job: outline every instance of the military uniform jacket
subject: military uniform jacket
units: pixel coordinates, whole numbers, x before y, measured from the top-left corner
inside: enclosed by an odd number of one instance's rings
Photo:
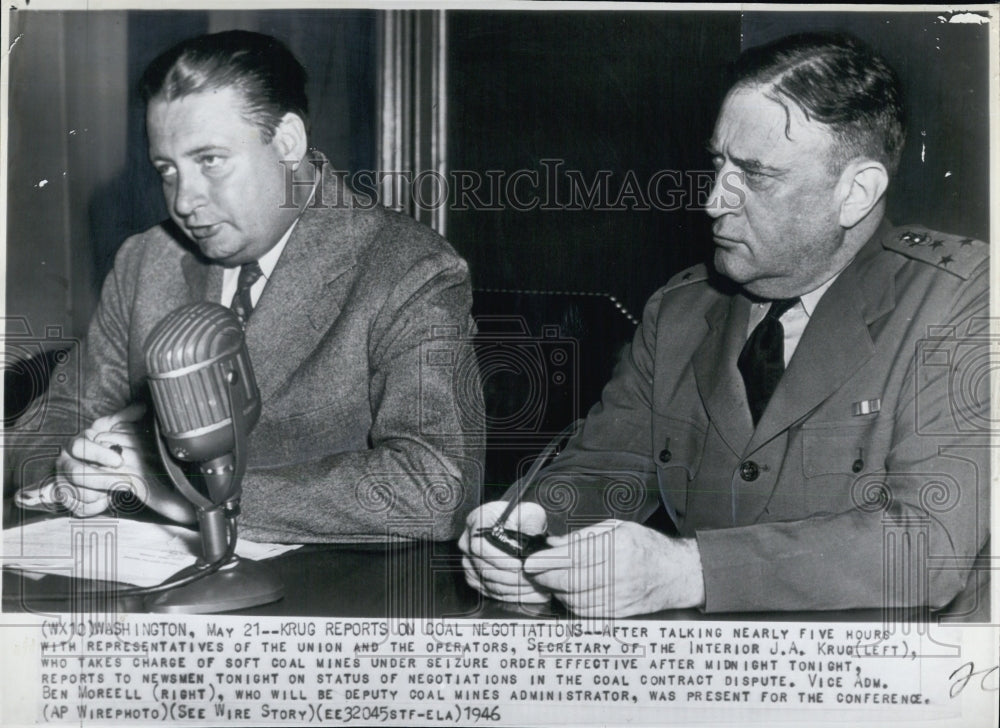
[[[535,497],[547,508],[554,532],[609,517],[644,521],[662,501],[681,536],[697,538],[704,572],[707,611],[839,609],[896,605],[944,606],[964,587],[973,559],[988,537],[989,504],[988,261],[985,243],[915,228],[893,229],[886,222],[820,300],[772,399],[755,429],[736,361],[746,339],[751,300],[698,266],[680,274],[650,298],[631,346],[578,435],[543,474]]]
[[[384,540],[389,533],[439,540],[458,536],[468,512],[479,502],[482,477],[483,431],[478,370],[462,363],[472,331],[471,288],[466,264],[441,237],[404,215],[391,212],[349,192],[328,167],[322,186],[301,216],[246,326],[246,342],[262,400],[261,418],[250,436],[248,470],[243,485],[241,532],[253,539],[282,542]],[[51,466],[50,446],[68,440],[45,433],[75,433],[100,416],[112,413],[148,393],[143,351],[147,335],[166,313],[188,302],[220,300],[223,268],[197,255],[181,232],[168,222],[126,240],[119,251],[84,342],[54,374],[42,421],[8,433],[8,466],[17,482],[31,482]],[[467,381],[456,382],[456,368],[462,368]]]

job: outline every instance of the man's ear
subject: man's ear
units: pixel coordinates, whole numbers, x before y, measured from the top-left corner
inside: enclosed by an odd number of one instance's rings
[[[867,216],[883,197],[889,182],[889,175],[885,167],[879,162],[868,159],[859,159],[849,163],[841,175],[840,184],[842,197],[839,222],[842,227],[848,229],[852,228]]]
[[[273,140],[284,159],[294,160],[296,169],[299,163],[305,156],[308,150],[308,140],[304,122],[300,116],[292,112],[287,112],[276,127]]]

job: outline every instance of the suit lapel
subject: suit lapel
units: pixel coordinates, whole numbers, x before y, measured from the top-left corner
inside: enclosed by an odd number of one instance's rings
[[[868,325],[895,307],[891,266],[870,263],[880,247],[881,235],[875,235],[856,260],[843,271],[818,304],[791,361],[757,427],[748,450],[756,449],[804,417],[832,394],[872,357],[875,349]]]
[[[181,260],[181,266],[184,278],[188,288],[187,298],[188,302],[205,301],[219,302],[222,290],[223,266],[207,264],[194,254],[188,251]]]
[[[363,214],[357,208],[349,191],[341,188],[337,207],[308,207],[300,217],[246,326],[247,343],[261,396],[264,403],[298,369],[301,363],[316,346],[319,333],[328,329],[343,308],[353,277],[345,275],[352,269],[374,226],[372,213]],[[341,185],[334,175],[324,176],[324,185]],[[332,188],[323,193],[328,200]]]
[[[705,314],[710,331],[693,356],[694,371],[700,394],[711,421],[728,445],[737,455],[742,453],[753,432],[753,424],[747,404],[743,383],[736,364],[738,356],[746,337],[746,329],[750,311],[750,302],[744,295],[738,294],[731,297],[719,299]]]

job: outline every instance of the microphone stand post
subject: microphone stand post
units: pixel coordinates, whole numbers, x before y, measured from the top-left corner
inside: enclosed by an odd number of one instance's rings
[[[209,614],[247,608],[277,601],[283,597],[283,586],[273,570],[266,564],[241,558],[233,554],[217,571],[206,575],[187,585],[148,597],[144,605],[148,611],[156,613]],[[207,510],[198,510],[198,517],[205,556],[193,565],[173,575],[171,580],[197,574],[209,568],[213,561],[226,556],[226,519],[223,506]],[[208,549],[220,547],[221,553],[214,554]]]

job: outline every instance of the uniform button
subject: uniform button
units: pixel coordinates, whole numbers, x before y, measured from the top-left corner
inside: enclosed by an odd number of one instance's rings
[[[863,460],[859,458],[854,461],[852,465],[852,471],[855,473],[860,473],[864,466]]]
[[[666,448],[659,452],[658,457],[661,462],[666,463],[670,461],[672,457],[672,453]]]
[[[745,461],[740,466],[740,476],[744,481],[751,482],[757,479],[759,475],[760,469],[758,465],[753,461]]]

